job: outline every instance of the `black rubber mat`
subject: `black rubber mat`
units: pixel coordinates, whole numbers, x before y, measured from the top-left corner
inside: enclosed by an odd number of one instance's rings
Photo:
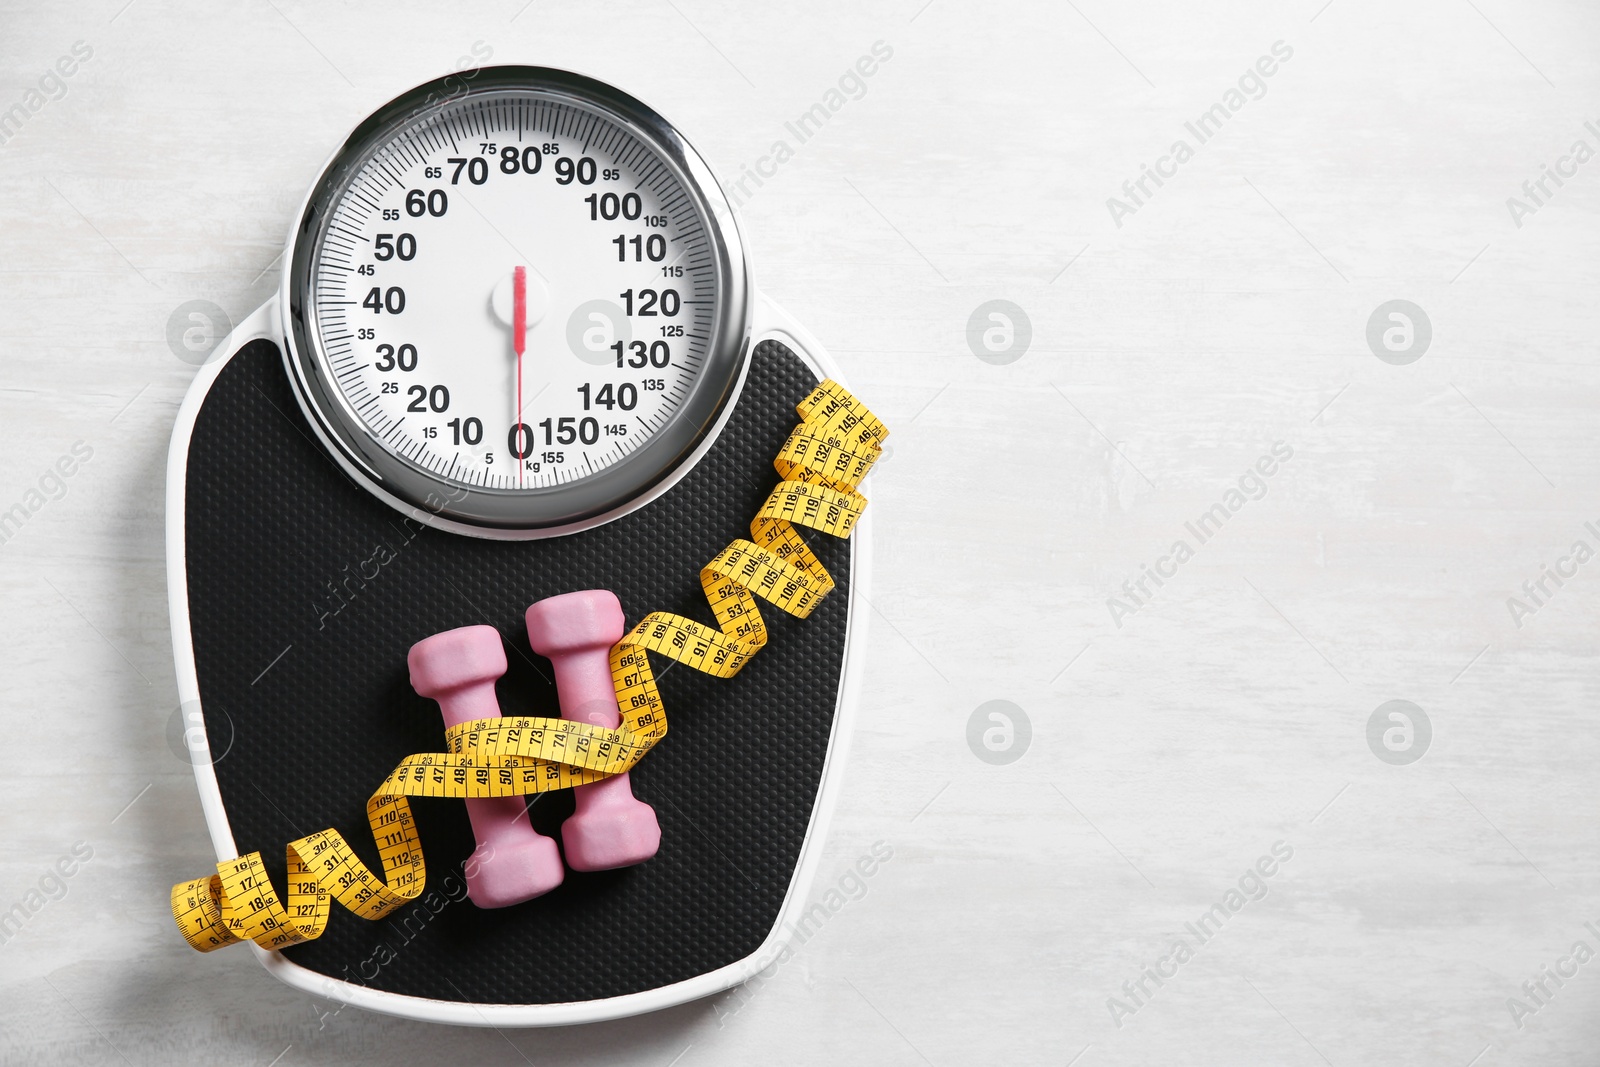
[[[214,768],[240,853],[258,850],[281,893],[286,842],[332,825],[376,871],[378,856],[364,817],[366,799],[400,757],[443,748],[439,706],[414,694],[407,681],[406,654],[412,643],[438,631],[479,622],[497,626],[507,643],[510,670],[498,687],[505,714],[558,715],[550,665],[528,648],[521,615],[533,600],[583,588],[610,588],[619,596],[630,625],[652,609],[713,621],[698,582],[698,569],[732,538],[748,534],[748,521],[778,479],[770,461],[797,421],[794,405],[816,382],[795,353],[772,341],[757,346],[744,391],[714,448],[673,490],[633,514],[592,531],[539,541],[503,543],[452,535],[409,522],[347,479],[322,450],[297,408],[276,346],[260,340],[240,350],[218,376],[196,421],[187,461],[186,536],[190,621],[208,736],[234,739]],[[489,912],[466,902],[460,867],[475,845],[461,800],[412,800],[429,875],[422,899],[375,923],[335,908],[323,938],[284,952],[307,969],[381,990],[449,1001],[538,1005],[613,997],[681,981],[747,957],[770,933],[798,860],[829,745],[845,644],[850,553],[846,543],[819,534],[809,538],[840,586],[807,621],[762,605],[772,642],[733,679],[719,680],[654,658],[671,729],[632,774],[635,793],[656,808],[663,833],[660,854],[639,867],[603,873],[567,873],[565,884],[544,898]],[[572,807],[570,791],[541,797],[530,810],[536,828],[553,836]]]

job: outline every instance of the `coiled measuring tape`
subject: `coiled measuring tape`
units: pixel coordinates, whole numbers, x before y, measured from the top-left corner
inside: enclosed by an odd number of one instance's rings
[[[245,939],[273,950],[315,939],[325,930],[333,900],[364,919],[378,920],[420,895],[425,883],[425,865],[408,796],[468,798],[529,795],[586,784],[630,770],[667,732],[667,720],[647,654],[654,652],[719,678],[733,677],[768,640],[755,596],[797,617],[807,617],[835,584],[795,527],[847,538],[868,502],[855,490],[877,458],[888,430],[866,407],[835,381],[824,380],[796,407],[801,420],[773,461],[781,479],[750,523],[750,539],[735,539],[700,571],[701,583],[718,625],[714,627],[671,613],[650,612],[612,648],[610,663],[622,720],[615,730],[557,718],[509,717],[472,720],[446,730],[446,752],[413,754],[399,763],[367,801],[367,815],[384,870],[381,879],[362,862],[339,833],[331,827],[287,844],[287,907],[272,886],[258,852],[217,863],[216,873],[173,885],[170,904],[179,929],[190,946],[204,953]]]

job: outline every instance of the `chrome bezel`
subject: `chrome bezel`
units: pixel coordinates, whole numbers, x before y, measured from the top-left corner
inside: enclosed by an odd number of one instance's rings
[[[496,539],[527,539],[569,532],[615,519],[652,499],[704,451],[736,398],[749,357],[750,285],[743,244],[731,208],[708,165],[675,128],[650,107],[608,84],[569,71],[531,66],[497,66],[464,71],[417,86],[389,102],[355,128],[329,160],[298,213],[285,258],[282,307],[286,366],[303,412],[330,454],[355,481],[394,508],[434,527]],[[671,419],[644,444],[605,470],[561,485],[526,489],[485,488],[447,479],[389,450],[375,439],[338,388],[318,332],[312,280],[328,215],[359,168],[403,127],[469,99],[509,92],[528,93],[595,112],[623,127],[653,149],[688,192],[711,243],[719,302],[702,365],[689,392]]]

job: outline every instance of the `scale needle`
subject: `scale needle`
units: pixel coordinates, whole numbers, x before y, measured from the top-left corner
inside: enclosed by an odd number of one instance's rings
[[[519,472],[519,487],[524,483],[524,465],[519,452],[523,444],[521,428],[523,403],[523,356],[525,352],[527,279],[525,266],[516,266],[513,275],[513,319],[512,328],[513,346],[517,359],[517,383],[516,408],[512,430],[513,448],[513,458],[517,459]]]

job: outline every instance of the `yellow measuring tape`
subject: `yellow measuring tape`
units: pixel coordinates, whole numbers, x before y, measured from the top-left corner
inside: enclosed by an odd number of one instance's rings
[[[554,718],[513,717],[473,720],[446,730],[446,752],[409,755],[393,769],[367,803],[367,816],[384,867],[382,879],[372,872],[333,828],[320,831],[287,844],[287,908],[270,883],[258,852],[217,863],[216,874],[176,884],[170,896],[174,918],[189,945],[204,952],[247,939],[272,950],[319,938],[327,924],[331,898],[364,919],[379,919],[421,894],[425,880],[424,860],[407,797],[414,796],[467,798],[533,794],[585,784],[630,770],[665,734],[668,726],[648,657],[652,651],[719,678],[732,677],[767,641],[767,632],[754,598],[758,596],[797,617],[806,617],[835,584],[796,529],[799,525],[841,538],[849,535],[868,502],[855,491],[878,456],[888,430],[845,388],[827,379],[796,406],[801,420],[773,462],[782,479],[750,523],[750,539],[736,539],[701,570],[700,580],[718,625],[714,627],[669,613],[648,613],[611,651],[611,667],[622,720],[616,730]]]

